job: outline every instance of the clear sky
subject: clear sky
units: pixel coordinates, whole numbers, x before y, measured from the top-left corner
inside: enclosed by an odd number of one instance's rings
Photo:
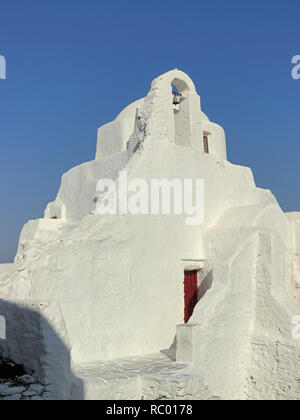
[[[71,167],[94,158],[97,128],[113,119],[129,103],[146,95],[153,79],[160,74],[176,67],[188,73],[195,83],[202,100],[202,108],[212,120],[222,125],[226,129],[229,160],[235,163],[251,166],[258,186],[271,189],[285,211],[300,210],[299,178],[300,144],[300,81],[291,77],[291,57],[300,54],[300,0],[208,0],[129,0],[0,0],[0,55],[5,56],[7,63],[7,80],[0,80],[0,197],[0,263],[12,260],[16,250],[19,233],[25,221],[41,217],[46,204],[54,199],[59,187],[61,175]]]

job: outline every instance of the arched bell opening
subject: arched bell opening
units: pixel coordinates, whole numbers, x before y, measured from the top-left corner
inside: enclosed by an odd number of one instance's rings
[[[177,108],[181,101],[182,95],[174,84],[171,85],[172,89],[172,96],[173,100],[172,102],[174,106],[174,110],[178,110]]]
[[[172,98],[172,102],[174,118],[175,138],[175,144],[183,146],[187,146],[191,145],[191,126],[190,103],[190,91],[188,85],[183,81],[179,79],[174,79],[171,84]]]

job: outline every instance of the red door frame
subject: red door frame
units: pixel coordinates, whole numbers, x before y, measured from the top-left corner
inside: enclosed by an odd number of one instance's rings
[[[185,306],[184,313],[184,322],[187,323],[192,315],[195,307],[198,302],[198,270],[194,270],[188,271],[186,270],[184,273],[184,302]]]

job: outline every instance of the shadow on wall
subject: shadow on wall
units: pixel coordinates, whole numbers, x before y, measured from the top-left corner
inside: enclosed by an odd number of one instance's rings
[[[209,289],[211,289],[213,281],[213,270],[211,270],[206,274],[205,274],[203,279],[200,284],[198,288],[198,301],[200,301],[202,299]]]
[[[59,306],[57,302],[27,302],[19,301],[13,303],[0,299],[0,313],[2,325],[4,318],[5,322],[6,339],[0,339],[0,358],[12,360],[16,364],[24,366],[26,371],[34,376],[37,381],[46,386],[47,392],[44,399],[55,400],[69,400],[73,398],[80,400],[84,400],[84,389],[83,382],[78,378],[73,375],[71,367],[70,346],[63,318]]]

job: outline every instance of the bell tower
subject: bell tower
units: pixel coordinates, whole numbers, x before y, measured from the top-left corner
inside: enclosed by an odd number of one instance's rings
[[[164,108],[160,111],[166,116],[167,122],[167,128],[169,141],[181,146],[197,147],[198,149],[203,150],[203,143],[199,133],[202,129],[201,118],[200,98],[191,79],[183,72],[175,69],[159,77],[152,82],[152,88],[156,88],[159,96],[159,100],[160,106]]]
[[[175,69],[164,74],[153,80],[150,91],[147,96],[131,104],[122,111],[114,121],[99,128],[96,159],[128,151],[133,153],[137,146],[145,141],[160,141],[165,140],[178,146],[192,148],[201,152],[218,157],[219,159],[226,160],[226,144],[224,130],[218,125],[210,121],[201,109],[201,101],[194,84],[187,74],[179,70]]]

